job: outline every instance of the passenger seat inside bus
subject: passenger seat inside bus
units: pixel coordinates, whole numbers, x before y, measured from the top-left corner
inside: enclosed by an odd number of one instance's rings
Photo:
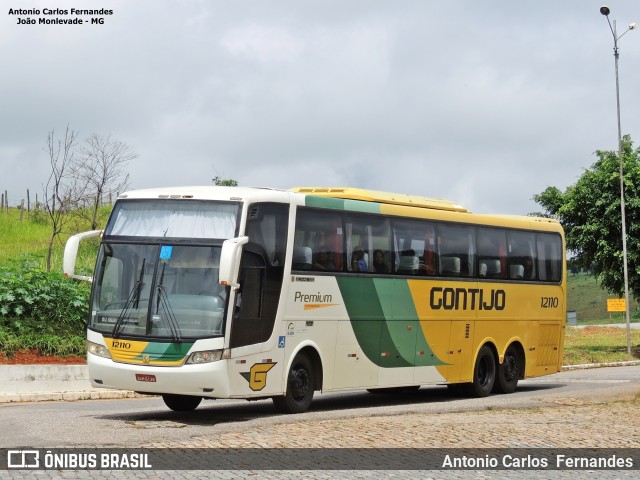
[[[501,264],[500,260],[496,259],[492,259],[494,260],[487,260],[487,277],[492,278],[500,278],[501,276]]]
[[[411,251],[403,251],[399,257],[398,274],[411,275],[415,275],[418,273],[419,265],[419,259],[411,249]]]
[[[441,268],[440,270],[443,276],[456,276],[460,275],[461,271],[461,262],[460,257],[452,256],[442,256],[441,259]]]
[[[310,270],[312,265],[312,249],[309,247],[294,247],[293,251],[292,266],[292,270]]]
[[[520,264],[514,264],[510,265],[510,278],[513,279],[523,279],[524,277],[524,266]]]

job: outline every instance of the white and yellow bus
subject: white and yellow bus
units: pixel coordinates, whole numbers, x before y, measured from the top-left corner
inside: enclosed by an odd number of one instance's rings
[[[560,371],[565,330],[566,281],[563,232],[557,221],[540,218],[473,214],[449,201],[350,188],[296,188],[289,191],[238,187],[188,187],[129,191],[118,198],[105,229],[71,236],[65,248],[64,269],[68,276],[93,280],[87,335],[88,367],[92,386],[162,395],[169,409],[194,410],[204,398],[272,398],[278,411],[295,413],[308,410],[315,391],[375,390],[402,390],[442,384],[475,396],[514,392],[519,380]],[[100,235],[101,242],[93,278],[73,275],[79,241]]]

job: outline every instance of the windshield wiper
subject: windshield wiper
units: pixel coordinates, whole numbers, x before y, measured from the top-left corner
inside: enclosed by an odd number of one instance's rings
[[[159,312],[161,305],[165,317],[167,318],[167,322],[172,335],[175,342],[182,342],[180,328],[177,320],[169,302],[166,288],[163,284],[166,265],[165,263],[162,268],[160,279],[156,287],[157,294],[156,307],[156,312]]]
[[[146,259],[144,257],[139,274],[139,278],[134,285],[125,304],[122,309],[114,326],[113,331],[113,337],[118,338],[121,332],[123,324],[132,304],[134,304],[135,309],[139,308],[139,302],[142,290],[145,284],[143,282]]]

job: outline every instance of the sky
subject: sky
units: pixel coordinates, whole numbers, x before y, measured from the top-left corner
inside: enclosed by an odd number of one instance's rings
[[[127,166],[131,188],[211,184],[215,176],[235,179],[243,186],[286,188],[298,186],[347,186],[449,199],[477,213],[525,214],[541,210],[531,197],[552,185],[564,190],[595,162],[595,150],[617,150],[616,90],[612,31],[599,11],[602,1],[574,0],[261,0],[0,0],[0,191],[7,191],[12,206],[42,190],[51,170],[44,143],[50,130],[60,137],[68,125],[83,140],[95,132],[125,142],[139,156]],[[620,38],[620,87],[622,132],[640,142],[640,27]],[[620,36],[634,20],[640,24],[640,1],[612,0],[608,4]],[[113,10],[101,24],[90,24],[91,16],[43,15],[43,8],[66,10],[77,8]],[[84,19],[84,25],[17,24],[18,19]],[[39,9],[40,15],[10,15],[11,9]]]

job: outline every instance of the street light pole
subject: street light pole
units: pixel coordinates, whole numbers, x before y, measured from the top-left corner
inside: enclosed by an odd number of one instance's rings
[[[624,191],[623,163],[622,144],[620,102],[618,64],[619,58],[618,42],[627,32],[636,28],[636,23],[631,23],[626,31],[620,36],[617,35],[616,21],[614,19],[612,26],[608,16],[611,10],[606,6],[600,7],[600,13],[606,17],[613,36],[614,46],[616,89],[617,115],[618,141],[619,169],[620,185],[621,215],[623,258],[623,263],[624,285],[625,293],[627,340],[627,352],[631,356],[631,340],[630,311],[629,292],[626,231],[625,204]]]

